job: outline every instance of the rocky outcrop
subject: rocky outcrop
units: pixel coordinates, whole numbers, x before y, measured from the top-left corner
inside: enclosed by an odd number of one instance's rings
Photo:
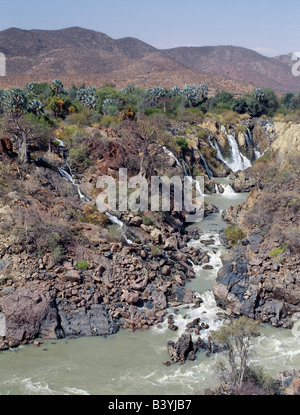
[[[300,311],[300,281],[297,271],[298,267],[296,258],[291,257],[285,262],[284,266],[278,263],[274,263],[273,258],[267,255],[259,254],[253,255],[254,252],[261,252],[261,246],[262,240],[258,234],[255,234],[238,247],[233,250],[226,260],[219,272],[213,290],[218,305],[226,310],[226,314],[238,316],[243,315],[269,323],[277,327],[291,328],[292,324],[286,317]]]
[[[289,155],[296,154],[300,153],[300,124],[290,123],[276,122],[274,125],[277,135],[277,139],[273,142],[271,147],[273,151],[277,153],[278,161],[283,162]]]
[[[48,338],[56,338],[61,337],[58,319],[58,314],[53,293],[49,292],[46,286],[32,284],[28,284],[26,287],[14,289],[9,287],[2,291],[2,299],[1,303],[6,325],[5,337],[13,339],[21,342],[25,340],[30,340],[37,337]]]
[[[191,353],[192,354],[194,355],[197,349],[197,345],[194,345],[193,341],[192,340],[192,336],[189,334],[183,334],[176,343],[172,341],[168,341],[167,347],[168,349],[169,354],[173,362],[175,363],[180,361],[183,364]]]
[[[232,180],[232,186],[234,190],[236,193],[243,192],[249,192],[258,185],[258,182],[256,178],[252,176],[246,171],[240,171],[237,173],[231,173],[230,177]]]
[[[94,336],[103,336],[115,334],[120,329],[112,317],[108,314],[103,305],[93,304],[88,310],[84,307],[81,307],[75,310],[67,311],[69,312],[63,311],[59,313],[61,328],[65,337],[80,336],[85,336],[89,337]]]
[[[10,139],[6,138],[1,138],[0,141],[0,155],[5,155],[9,157],[12,157],[14,153],[13,150],[13,145]]]
[[[279,374],[276,378],[277,381],[279,381],[282,389],[282,394],[287,395],[295,395],[299,396],[300,394],[300,370],[291,370],[289,371],[284,371]]]

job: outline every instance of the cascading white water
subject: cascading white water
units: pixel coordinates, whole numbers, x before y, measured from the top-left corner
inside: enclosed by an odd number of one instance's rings
[[[208,139],[209,143],[212,148],[216,149],[216,147],[214,143],[212,142],[211,137],[212,136],[208,135]]]
[[[214,148],[217,149],[217,158],[225,164],[226,164],[226,160],[223,155],[221,151],[220,147],[217,141],[214,138]]]
[[[121,221],[115,216],[108,212],[106,212],[106,215],[111,221],[119,226],[122,233],[126,241],[130,246],[134,242],[129,239],[127,237],[124,231],[124,223]]]
[[[224,189],[223,195],[226,196],[232,196],[236,195],[236,194],[233,189],[229,184],[224,184],[226,185],[222,185],[222,186]]]
[[[165,147],[162,147],[165,153],[171,157],[176,161],[176,163],[184,172],[185,177],[191,182],[189,183],[195,184],[196,189],[202,196],[203,194],[200,184],[197,180],[193,179],[191,173],[190,169],[187,163],[183,159],[183,164],[181,164],[174,154],[169,150]],[[187,170],[188,168],[189,172],[187,172]]]
[[[247,133],[245,132],[243,132],[245,139],[247,147],[253,146],[252,145],[251,141]]]
[[[68,180],[70,182],[75,186],[77,187],[77,189],[79,196],[82,201],[86,203],[89,202],[89,199],[83,195],[80,189],[80,184],[77,184],[75,180],[71,174],[70,174],[65,170],[61,168],[58,168],[58,170],[61,176]],[[69,167],[70,173],[71,171]]]
[[[181,168],[183,168],[183,167],[178,160],[174,154],[169,150],[165,147],[162,147],[165,153],[171,157],[175,160],[177,165]]]
[[[240,170],[244,170],[252,166],[252,164],[250,160],[240,152],[238,145],[233,135],[227,133],[225,126],[221,125],[221,132],[226,134],[230,148],[231,152],[231,156],[230,160],[226,159],[223,155],[218,143],[215,138],[213,144],[210,142],[213,148],[217,149],[217,158],[225,164],[229,168],[234,172],[236,172]],[[249,136],[247,139],[249,140]]]
[[[231,160],[226,162],[229,167],[230,167],[233,172],[236,172],[240,170],[244,170],[252,166],[252,165],[249,159],[240,152],[238,145],[235,139],[232,134],[227,134],[227,136],[231,151]]]
[[[199,152],[201,159],[205,167],[207,173],[210,179],[214,178],[213,177],[213,174],[206,161],[204,157],[201,152]]]
[[[253,140],[251,132],[249,128],[247,127],[248,136],[250,141],[250,145],[254,146],[253,145]]]

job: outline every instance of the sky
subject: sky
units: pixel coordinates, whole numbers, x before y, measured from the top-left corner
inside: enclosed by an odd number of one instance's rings
[[[228,45],[246,47],[267,56],[274,56],[287,53],[300,51],[299,30],[300,0],[161,0],[45,0],[41,1],[31,0],[0,0],[0,31],[14,26],[23,29],[44,29],[49,30],[77,26],[101,32],[106,34],[114,39],[130,36],[141,40],[160,49],[182,46],[205,46]]]

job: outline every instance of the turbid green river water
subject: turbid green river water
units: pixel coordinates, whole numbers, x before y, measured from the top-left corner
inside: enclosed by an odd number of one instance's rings
[[[221,217],[221,213],[210,215],[197,225],[204,232],[199,241],[191,241],[192,246],[201,246],[201,241],[212,235],[214,244],[205,248],[210,251],[210,263],[215,268],[211,270],[203,270],[200,266],[196,268],[197,277],[188,285],[199,294],[203,300],[200,308],[181,306],[175,317],[175,323],[180,328],[176,333],[167,329],[167,322],[148,331],[138,332],[121,331],[115,335],[105,338],[100,337],[53,341],[44,341],[40,348],[29,345],[6,351],[0,353],[0,394],[31,395],[193,395],[219,383],[212,368],[219,356],[207,357],[204,352],[199,352],[194,362],[188,361],[185,365],[173,364],[168,367],[162,363],[170,358],[167,351],[167,340],[176,340],[184,331],[186,322],[198,317],[209,324],[211,330],[222,324],[222,311],[216,307],[212,289],[217,272],[221,265],[220,254],[227,251],[221,244],[218,237],[219,230],[226,226]],[[252,359],[254,364],[264,367],[273,376],[285,369],[300,369],[300,319],[291,330],[274,328],[268,325],[261,325],[261,336],[257,338]],[[221,209],[240,203],[245,200],[247,194],[231,194],[229,190],[225,195],[217,194],[205,197],[207,202],[213,203]],[[203,330],[200,335],[205,339],[209,334],[209,330]],[[217,181],[227,183],[223,178]],[[169,311],[174,315],[174,309]]]

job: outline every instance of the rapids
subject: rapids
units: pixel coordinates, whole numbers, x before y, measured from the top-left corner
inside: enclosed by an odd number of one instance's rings
[[[45,340],[39,348],[29,345],[6,351],[0,352],[0,395],[28,395],[194,395],[219,384],[213,369],[214,363],[218,360],[218,355],[207,357],[204,352],[198,352],[194,362],[188,361],[185,365],[173,364],[169,367],[163,364],[169,357],[167,350],[167,340],[176,341],[184,331],[186,322],[199,317],[209,324],[209,329],[200,332],[203,339],[209,336],[210,330],[219,327],[222,323],[223,311],[216,306],[212,289],[218,270],[221,266],[220,254],[227,251],[218,238],[220,230],[226,226],[220,211],[191,226],[203,229],[199,240],[190,240],[190,245],[203,247],[209,252],[211,269],[205,269],[201,266],[195,267],[197,277],[189,283],[190,288],[197,292],[203,301],[199,308],[184,305],[175,310],[169,308],[168,312],[174,314],[174,322],[179,328],[176,333],[167,328],[167,317],[162,324],[144,332],[132,332],[125,330],[106,338],[101,337],[55,340]],[[257,365],[261,366],[273,376],[284,370],[288,370],[300,367],[300,318],[292,330],[274,328],[268,325],[261,325],[261,336],[257,338],[252,360]],[[247,194],[236,194],[230,191],[224,194],[206,195],[206,202],[215,204],[221,211],[232,205],[238,204],[245,200]],[[213,179],[225,186],[229,184],[227,179]],[[201,241],[211,239],[211,245],[204,245]]]

